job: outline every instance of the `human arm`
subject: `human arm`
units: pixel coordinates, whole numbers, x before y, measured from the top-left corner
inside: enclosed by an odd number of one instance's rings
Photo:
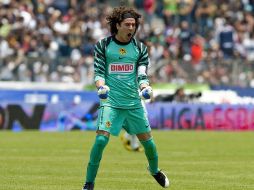
[[[152,89],[149,85],[149,82],[147,74],[148,67],[149,63],[149,59],[148,55],[147,48],[144,44],[141,44],[141,52],[138,64],[138,81],[139,87],[141,91],[140,94],[139,94],[142,99],[150,99],[152,96]]]
[[[98,90],[98,93],[97,93],[100,99],[107,99],[109,90],[110,90],[108,86],[106,85],[105,84],[105,71],[106,63],[105,52],[105,48],[104,43],[106,43],[105,40],[101,40],[95,45],[94,54],[94,75],[95,85]]]

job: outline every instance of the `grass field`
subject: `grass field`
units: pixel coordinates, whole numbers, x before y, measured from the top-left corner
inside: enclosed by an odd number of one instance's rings
[[[153,131],[159,154],[160,167],[167,173],[171,182],[170,190],[254,190],[254,132],[214,132],[192,131]],[[83,184],[90,148],[94,140],[94,132],[87,132],[81,131],[57,133],[59,132],[43,132],[29,131],[17,133],[2,131],[0,134],[0,190],[80,190]],[[109,144],[105,150],[96,182],[95,190],[153,190],[162,189],[146,171],[147,162],[143,153],[139,153],[129,152],[124,149],[119,138],[112,137]]]

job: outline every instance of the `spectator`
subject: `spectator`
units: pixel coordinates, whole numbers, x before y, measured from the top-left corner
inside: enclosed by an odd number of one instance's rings
[[[193,37],[191,45],[191,56],[192,60],[191,61],[193,65],[194,68],[198,70],[202,69],[200,68],[202,63],[203,57],[204,43],[204,39],[200,36],[197,35]]]
[[[224,25],[221,29],[218,34],[218,41],[220,49],[222,53],[223,58],[226,59],[233,58],[234,54],[234,51],[236,39],[236,34],[234,29],[231,23],[229,18],[225,19]]]
[[[201,93],[201,92],[196,93],[192,93],[188,94],[186,93],[183,87],[180,87],[175,90],[175,93],[167,95],[160,95],[156,97],[154,101],[172,102],[185,103],[195,101],[195,99],[200,98],[202,94]]]
[[[245,38],[243,42],[244,51],[244,55],[246,58],[248,62],[253,63],[254,59],[254,34],[253,30],[250,34],[249,38]]]
[[[206,0],[200,0],[202,1],[197,4],[196,14],[196,18],[198,22],[198,27],[199,33],[203,36],[205,36],[210,29],[212,29],[213,25],[213,17],[215,16],[215,12],[217,7],[214,1]]]
[[[163,0],[157,1],[149,0],[135,1],[122,2],[135,5],[141,12],[145,12],[148,18],[147,20],[142,18],[140,28],[137,32],[137,37],[150,40],[151,44],[152,81],[159,82],[179,82],[184,84],[188,82],[214,84],[222,84],[229,83],[243,86],[242,80],[238,80],[238,76],[244,76],[245,70],[250,70],[247,79],[254,82],[254,73],[249,63],[253,62],[252,48],[254,21],[254,0],[243,1],[235,0]],[[91,73],[84,77],[82,73],[90,73],[90,67],[85,63],[93,62],[92,54],[94,45],[98,40],[107,36],[109,32],[105,20],[105,13],[112,9],[111,3],[120,3],[111,1],[75,1],[33,1],[0,1],[0,67],[5,71],[0,73],[0,78],[7,80],[30,80],[63,81],[70,81],[70,73],[66,72],[65,66],[71,67],[72,75],[76,82],[92,81]],[[43,65],[43,77],[36,77],[32,65],[39,61]],[[71,60],[71,55],[75,55],[75,62]],[[200,37],[201,41],[197,40],[196,36]],[[22,70],[26,75],[22,76]],[[243,85],[250,85],[248,82]],[[230,77],[234,77],[233,81]]]
[[[182,21],[181,23],[179,36],[180,42],[181,52],[181,56],[184,57],[186,55],[190,55],[191,51],[191,42],[192,38],[194,35],[193,31],[190,29],[189,24],[187,21]]]
[[[194,0],[178,0],[178,7],[179,17],[179,21],[180,23],[184,21],[187,21],[190,27],[191,26],[192,26],[193,19],[192,18],[192,12],[195,4]]]
[[[166,26],[175,26],[178,22],[178,7],[177,0],[163,0],[163,5],[164,3],[163,9],[164,7],[163,12],[163,16],[164,22]]]

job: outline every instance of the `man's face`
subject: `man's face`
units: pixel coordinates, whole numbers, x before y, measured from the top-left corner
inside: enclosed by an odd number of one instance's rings
[[[126,42],[130,41],[130,40],[134,34],[134,33],[136,29],[136,23],[134,18],[128,18],[124,19],[120,24],[117,24],[118,33],[117,34],[118,40],[119,38],[121,42]]]

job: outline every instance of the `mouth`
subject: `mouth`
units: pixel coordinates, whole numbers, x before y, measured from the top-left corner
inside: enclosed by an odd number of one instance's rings
[[[133,35],[130,33],[129,32],[127,36],[130,37]]]

